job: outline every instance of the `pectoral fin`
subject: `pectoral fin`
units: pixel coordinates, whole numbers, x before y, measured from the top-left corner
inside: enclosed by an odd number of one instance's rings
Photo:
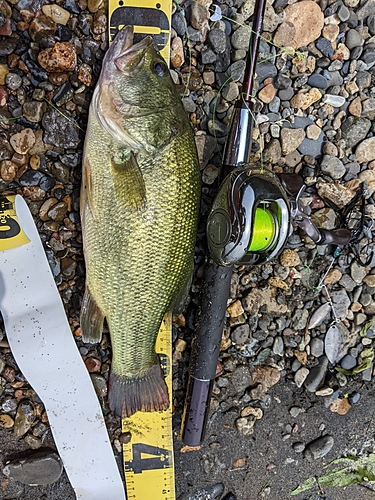
[[[139,210],[144,207],[146,200],[146,191],[143,176],[134,153],[129,150],[116,152],[112,159],[112,166],[114,171],[115,177],[114,185],[116,198],[120,200],[130,207]]]
[[[82,338],[83,342],[92,343],[98,343],[101,341],[103,329],[104,315],[100,309],[97,305],[91,294],[89,290],[86,286],[81,308],[80,319]]]

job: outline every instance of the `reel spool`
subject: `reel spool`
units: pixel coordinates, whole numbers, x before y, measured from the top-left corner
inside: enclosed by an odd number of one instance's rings
[[[250,166],[242,166],[235,169],[223,182],[215,199],[207,224],[207,240],[211,256],[218,265],[226,266],[239,265],[262,264],[274,258],[282,249],[289,234],[290,224],[290,209],[287,195],[279,180],[271,170]]]

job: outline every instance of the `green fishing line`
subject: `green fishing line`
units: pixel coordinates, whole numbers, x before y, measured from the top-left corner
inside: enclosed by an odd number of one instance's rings
[[[250,245],[248,249],[249,252],[254,252],[264,250],[270,245],[274,237],[275,231],[275,222],[273,216],[269,210],[257,207],[255,211],[253,234]]]

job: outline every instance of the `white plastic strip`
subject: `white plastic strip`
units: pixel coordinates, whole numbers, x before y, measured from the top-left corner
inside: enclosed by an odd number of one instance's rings
[[[16,211],[21,226],[30,240],[29,244],[0,252],[0,309],[4,319],[7,336],[14,357],[21,371],[42,400],[46,409],[56,445],[68,476],[78,499],[87,500],[126,500],[123,483],[114,456],[99,403],[90,378],[82,360],[71,332],[68,321],[35,225],[28,208],[22,197],[16,196]]]

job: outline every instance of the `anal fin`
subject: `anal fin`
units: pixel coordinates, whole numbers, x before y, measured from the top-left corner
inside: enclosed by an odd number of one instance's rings
[[[157,363],[141,376],[136,378],[125,377],[115,373],[112,368],[110,376],[109,387],[109,397],[108,395],[110,409],[118,416],[124,417],[128,417],[138,411],[143,411],[147,412],[164,410],[168,408],[169,404],[168,389],[165,382],[161,366]]]
[[[99,343],[102,338],[104,315],[100,309],[97,305],[91,294],[89,290],[86,286],[81,308],[80,319],[82,338],[83,342],[88,343]]]

